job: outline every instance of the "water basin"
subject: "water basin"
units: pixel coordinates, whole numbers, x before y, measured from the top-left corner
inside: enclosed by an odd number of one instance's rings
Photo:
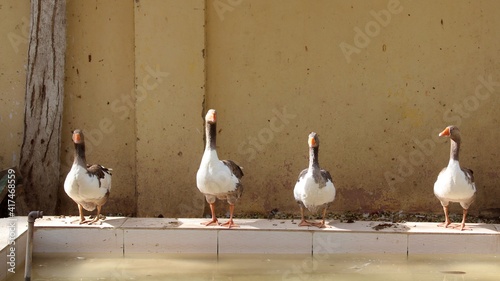
[[[278,255],[230,254],[217,256],[204,254],[148,255],[120,258],[108,258],[102,255],[88,255],[47,254],[34,256],[32,280],[176,280],[330,280],[399,280],[499,280],[500,272],[500,258],[495,255],[419,255],[407,256],[396,254],[374,254],[368,255],[358,254],[300,255]],[[7,279],[12,281],[23,280],[23,273],[19,272]]]
[[[205,227],[201,225],[204,219],[144,218],[108,218],[98,225],[79,225],[76,217],[45,217],[35,222],[34,243],[33,280],[268,280],[499,280],[500,225],[490,224],[469,224],[472,230],[462,231],[437,227],[435,223],[421,223],[357,222],[353,223],[329,222],[332,228],[324,229],[298,227],[295,220],[274,220],[244,219],[236,220],[240,227],[229,230],[223,227]],[[15,220],[17,226],[16,253],[16,275],[7,274],[6,263],[0,264],[0,280],[23,280],[24,268],[23,263],[26,250],[26,219],[18,216]],[[9,255],[10,249],[5,235],[1,258]],[[2,219],[0,223],[2,230],[7,230],[11,220]]]

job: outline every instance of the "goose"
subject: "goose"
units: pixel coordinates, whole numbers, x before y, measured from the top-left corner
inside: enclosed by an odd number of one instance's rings
[[[200,191],[205,197],[210,206],[212,219],[204,224],[205,226],[214,225],[219,225],[218,221],[215,214],[215,203],[216,199],[225,200],[229,203],[230,219],[222,225],[230,227],[237,227],[233,220],[234,205],[241,195],[243,190],[241,179],[244,175],[241,167],[231,160],[219,160],[216,149],[216,131],[217,115],[216,110],[211,109],[206,113],[205,122],[206,145],[196,177],[197,186]]]
[[[459,160],[459,154],[461,138],[459,129],[455,126],[448,126],[438,135],[444,137],[449,137],[451,142],[450,157],[448,165],[440,172],[434,185],[434,194],[439,200],[443,208],[445,216],[445,222],[438,225],[438,226],[447,228],[451,223],[449,217],[448,208],[449,202],[459,202],[463,209],[463,218],[461,223],[459,226],[460,230],[469,229],[465,227],[465,222],[468,209],[471,204],[474,200],[476,195],[476,189],[474,181],[473,171],[469,169],[460,167]],[[455,226],[450,227],[455,228]]]
[[[111,187],[111,171],[113,170],[97,164],[91,165],[87,165],[86,161],[84,135],[81,130],[77,129],[73,131],[72,139],[75,147],[75,152],[74,161],[64,183],[64,189],[67,194],[78,206],[80,218],[80,224],[88,223],[91,224],[99,220],[102,206],[105,204],[109,196]],[[97,214],[95,218],[91,220],[85,220],[83,213],[83,209],[88,211],[92,211],[97,208]]]
[[[320,228],[326,228],[325,219],[327,207],[335,200],[336,191],[330,173],[320,168],[318,160],[319,138],[315,132],[311,132],[308,137],[309,151],[309,167],[301,172],[294,188],[294,197],[297,203],[299,204],[301,213],[301,221],[299,226],[316,226]],[[306,221],[304,215],[304,207],[308,209],[312,213],[316,213],[319,209],[323,208],[322,221],[319,223]]]

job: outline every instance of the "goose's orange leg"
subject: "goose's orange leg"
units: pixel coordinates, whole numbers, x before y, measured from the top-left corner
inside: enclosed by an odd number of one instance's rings
[[[323,211],[322,221],[319,223],[314,223],[314,225],[320,228],[327,228],[331,227],[327,225],[325,223],[326,212],[327,208],[325,207]]]
[[[230,204],[229,207],[230,212],[230,216],[229,220],[225,223],[221,225],[227,226],[226,225],[229,227],[227,228],[236,227],[240,227],[234,223],[233,218],[234,208],[234,204]]]
[[[77,204],[78,206],[80,218],[80,224],[84,224],[85,222],[85,218],[83,214],[83,206],[81,204]]]
[[[447,228],[451,223],[451,222],[449,218],[448,206],[443,206],[443,208],[445,215],[445,222],[437,225],[439,226],[437,227],[443,227]]]
[[[465,226],[465,223],[468,210],[467,209],[463,209],[463,218],[461,223],[457,226],[453,226],[453,228],[459,228],[461,231],[466,230],[473,230],[470,228]]]
[[[314,224],[305,220],[304,212],[304,208],[303,208],[302,204],[298,204],[300,205],[301,215],[301,223],[300,221],[299,226],[313,226]]]
[[[219,225],[218,221],[215,215],[215,208],[214,203],[209,203],[211,212],[212,219],[209,221],[205,223],[203,223],[203,225],[208,226],[213,225],[211,224]]]

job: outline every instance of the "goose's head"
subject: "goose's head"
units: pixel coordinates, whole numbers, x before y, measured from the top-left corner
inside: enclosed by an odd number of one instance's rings
[[[453,139],[455,137],[460,137],[460,131],[457,126],[456,126],[451,125],[447,127],[440,133],[439,134],[440,137],[449,137]]]
[[[83,133],[80,129],[76,129],[71,133],[73,133],[72,138],[73,142],[76,144],[80,144],[84,143],[84,137]]]
[[[460,133],[459,128],[453,125],[451,125],[447,127],[438,135],[441,137],[449,137],[454,140],[459,140],[460,138]]]
[[[207,113],[205,117],[205,119],[206,123],[213,124],[215,124],[217,119],[216,118],[216,110],[214,109],[210,109]]]
[[[314,148],[319,146],[319,137],[315,132],[311,132],[309,135],[308,140],[309,147]]]

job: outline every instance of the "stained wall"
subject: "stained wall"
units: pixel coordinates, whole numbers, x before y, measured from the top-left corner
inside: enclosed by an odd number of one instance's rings
[[[463,165],[474,170],[479,191],[477,201],[471,212],[498,211],[498,168],[496,139],[498,135],[500,79],[498,59],[500,42],[499,23],[496,13],[499,3],[494,1],[469,2],[465,1],[281,1],[234,1],[230,7],[213,4],[207,6],[207,50],[207,73],[208,105],[220,109],[220,155],[237,161],[246,169],[246,193],[238,210],[245,213],[276,209],[287,211],[297,210],[291,192],[299,172],[307,166],[307,135],[311,130],[320,134],[320,165],[331,172],[338,194],[333,210],[367,212],[378,210],[417,212],[441,212],[441,208],[433,194],[433,184],[439,171],[448,164],[449,142],[436,136],[448,125],[455,124],[461,128],[463,142],[460,159]]]
[[[461,164],[474,170],[479,196],[470,211],[476,214],[499,214],[499,184],[496,140],[498,136],[500,78],[498,61],[500,54],[500,21],[495,13],[500,7],[498,1],[351,1],[257,0],[121,1],[117,0],[95,1],[68,0],[66,74],[63,143],[60,214],[77,214],[76,206],[63,194],[62,183],[71,163],[72,149],[69,131],[78,127],[87,132],[88,160],[114,168],[113,189],[105,213],[143,216],[194,217],[203,215],[204,202],[196,187],[195,176],[203,150],[203,115],[210,107],[218,110],[218,149],[220,157],[234,160],[244,168],[244,194],[236,208],[237,215],[265,214],[275,208],[287,213],[298,212],[292,191],[299,172],[307,166],[307,136],[312,130],[320,134],[320,165],[332,173],[338,196],[331,210],[363,212],[382,210],[413,212],[442,212],[431,190],[436,176],[448,162],[449,142],[436,136],[446,125],[457,124],[462,132]],[[1,40],[0,99],[0,128],[3,133],[0,160],[1,167],[17,166],[22,138],[24,106],[24,81],[27,46],[26,28],[29,20],[29,4],[25,1],[2,1],[0,29],[3,38],[17,37],[18,41]],[[227,205],[221,204],[219,210],[224,215]]]
[[[0,6],[0,39],[0,79],[0,131],[1,135],[0,156],[0,169],[2,170],[19,165],[20,155],[24,129],[24,99],[25,95],[27,52],[29,31],[29,16],[30,6],[29,1],[2,0]]]

